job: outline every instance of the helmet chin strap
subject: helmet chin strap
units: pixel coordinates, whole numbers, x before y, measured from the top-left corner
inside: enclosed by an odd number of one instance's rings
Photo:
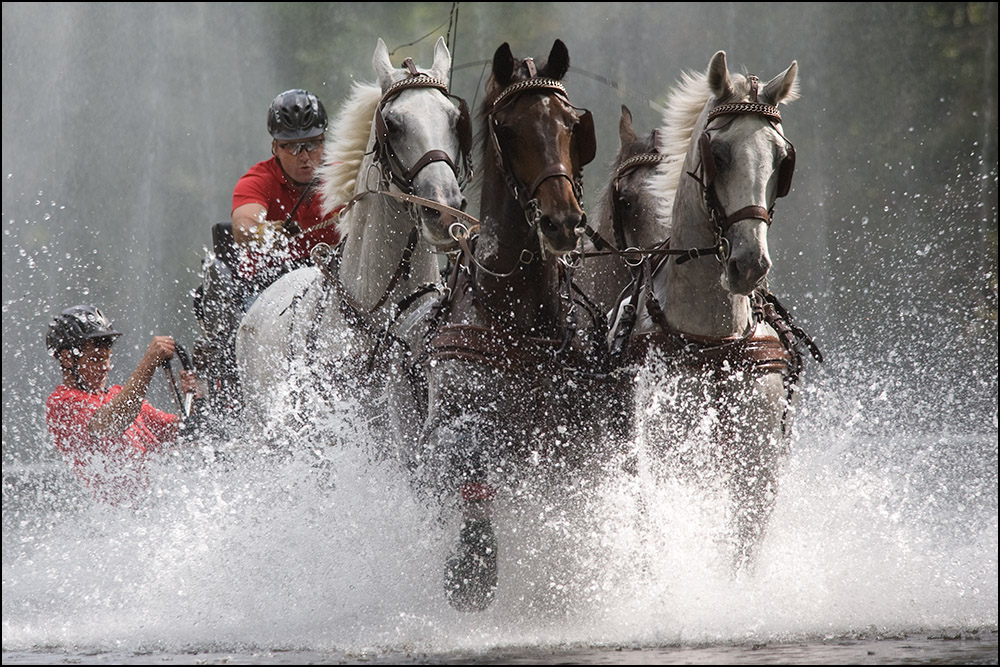
[[[74,379],[76,386],[75,388],[82,391],[86,391],[83,385],[83,382],[78,369],[79,357],[74,355],[74,362],[72,367],[70,371]]]
[[[73,362],[71,367],[67,369],[63,369],[69,371],[74,381],[74,388],[82,391],[86,391],[83,385],[83,382],[79,372],[79,368],[78,368],[81,355],[76,354],[72,348],[67,348],[72,356]],[[60,354],[60,362],[62,365],[61,352]]]

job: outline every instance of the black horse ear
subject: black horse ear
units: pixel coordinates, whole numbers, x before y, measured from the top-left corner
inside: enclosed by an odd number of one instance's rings
[[[500,88],[504,88],[510,84],[512,75],[515,67],[515,60],[508,43],[504,42],[496,51],[494,55],[492,70],[493,78]]]
[[[570,62],[567,46],[557,38],[554,42],[546,63],[539,73],[540,76],[557,80],[561,80],[568,70]]]

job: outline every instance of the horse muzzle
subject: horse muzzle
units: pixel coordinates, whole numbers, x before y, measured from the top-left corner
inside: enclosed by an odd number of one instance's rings
[[[449,231],[458,218],[446,209],[452,209],[464,212],[469,202],[456,187],[454,190],[440,190],[420,196],[427,200],[441,204],[444,210],[425,205],[419,205],[417,209],[422,236],[429,243],[440,249],[452,249],[456,243],[454,238]]]
[[[758,254],[749,253],[745,254],[733,254],[726,263],[726,273],[728,284],[728,288],[731,293],[745,296],[750,294],[759,287],[766,277],[771,267],[771,262],[767,254]]]
[[[560,255],[568,253],[576,249],[580,238],[585,233],[586,225],[586,216],[582,211],[555,215],[542,214],[537,221],[537,231],[541,242],[546,249],[553,254]]]

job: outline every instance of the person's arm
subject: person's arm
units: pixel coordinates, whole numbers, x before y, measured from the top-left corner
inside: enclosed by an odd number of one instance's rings
[[[259,203],[246,203],[233,210],[232,215],[233,236],[236,243],[245,245],[257,240],[255,232],[266,216],[266,208]]]
[[[164,361],[173,357],[175,347],[174,340],[168,336],[155,336],[151,342],[147,351],[121,391],[107,404],[95,412],[87,427],[91,435],[102,438],[119,437],[134,423],[141,409],[152,378],[158,366]]]
[[[279,220],[273,221],[264,220],[266,209],[258,203],[248,203],[236,208],[232,214],[233,232],[235,243],[244,245],[255,243],[264,248],[271,246],[279,238],[285,234],[284,221]]]

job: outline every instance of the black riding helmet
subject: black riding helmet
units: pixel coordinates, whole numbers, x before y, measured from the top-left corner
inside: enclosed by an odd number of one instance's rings
[[[81,350],[88,340],[103,339],[109,339],[113,340],[123,334],[113,329],[112,324],[100,310],[90,305],[77,305],[62,311],[49,326],[46,337],[46,345],[51,354],[56,355],[62,350],[72,348]]]
[[[279,94],[273,101],[268,113],[268,131],[274,139],[282,141],[292,141],[308,139],[323,134],[327,124],[327,115],[323,105],[315,95],[303,89],[292,89]]]

